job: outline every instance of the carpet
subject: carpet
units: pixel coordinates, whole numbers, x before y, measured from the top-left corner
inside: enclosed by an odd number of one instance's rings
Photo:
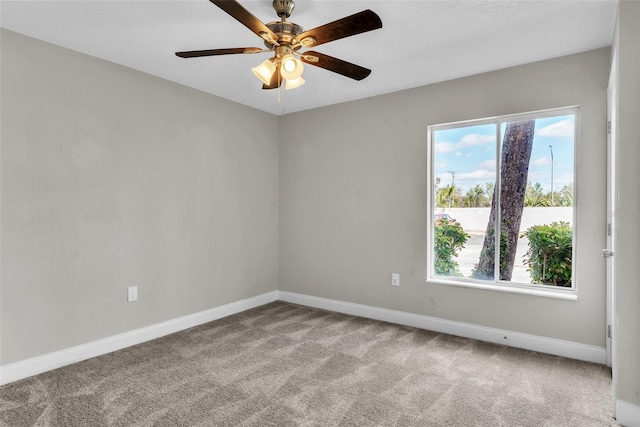
[[[605,366],[554,356],[277,301],[266,305],[135,346],[8,384],[0,388],[0,426],[31,426],[399,426],[616,426],[611,416],[611,370]]]

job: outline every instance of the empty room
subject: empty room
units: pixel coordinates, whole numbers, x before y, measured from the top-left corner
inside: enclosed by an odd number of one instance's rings
[[[0,426],[640,426],[640,2],[632,0],[323,1],[318,0],[0,1]]]

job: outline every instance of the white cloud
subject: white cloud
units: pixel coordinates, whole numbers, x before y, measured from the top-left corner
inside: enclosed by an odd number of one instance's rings
[[[465,180],[488,179],[495,179],[495,171],[484,169],[479,169],[474,171],[456,174],[456,179]]]
[[[463,154],[459,151],[457,151],[456,153],[456,157],[457,155],[458,157],[462,155]]]
[[[562,174],[560,175],[555,177],[554,180],[554,187],[555,189],[559,189],[563,187],[565,185],[573,183],[573,178],[574,178],[572,174]]]
[[[574,125],[572,119],[567,119],[549,125],[539,129],[537,132],[538,135],[548,137],[573,137],[574,133]]]
[[[456,149],[456,144],[452,142],[439,142],[435,143],[434,148],[436,153],[443,153],[450,152]]]
[[[466,147],[470,146],[483,145],[492,143],[495,144],[495,135],[470,134],[467,134],[460,140],[459,145],[461,147]]]
[[[537,166],[542,166],[550,164],[550,159],[545,157],[540,157],[542,158],[535,159],[532,163],[532,165]]]
[[[491,171],[495,171],[496,167],[496,159],[494,158],[492,159],[486,160],[480,163],[479,167],[483,169],[486,169]]]
[[[541,171],[529,170],[528,174],[527,179],[533,183],[538,182],[544,182],[544,185],[548,185],[548,183],[550,176],[548,172],[546,172],[542,173]]]
[[[455,151],[461,148],[475,146],[479,145],[494,144],[495,142],[495,135],[468,134],[463,137],[459,142],[442,141],[434,143],[434,151],[437,153],[446,153]],[[459,156],[461,154],[455,153]]]

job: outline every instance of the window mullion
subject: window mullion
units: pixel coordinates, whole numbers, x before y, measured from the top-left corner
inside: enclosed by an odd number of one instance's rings
[[[494,230],[494,282],[498,282],[500,278],[500,258],[501,228],[501,196],[501,138],[501,122],[496,122],[496,183],[494,191],[495,195],[495,207]]]
[[[575,215],[573,195],[575,172],[577,121],[577,108],[573,107],[428,126],[428,149],[430,190],[428,200],[430,225],[427,229],[429,240],[429,263],[428,280],[487,289],[511,288],[536,290],[545,288],[552,292],[575,291],[573,280],[575,265]],[[547,262],[531,251],[532,245],[541,245],[539,236],[544,227],[552,228],[565,249],[571,244],[572,252],[567,256],[563,251],[559,251],[556,264],[566,265],[569,257],[571,264],[550,276]],[[546,188],[553,188],[560,179],[563,190],[562,206],[547,208],[550,195]],[[520,229],[511,229],[510,224],[505,225],[505,238],[509,235],[509,249],[502,253],[502,201],[506,203],[504,222],[520,220]],[[503,257],[509,260],[504,281],[501,270]],[[553,154],[557,155],[555,161],[549,160],[549,147],[553,147]],[[523,194],[519,193],[525,184],[522,212],[518,211]],[[504,200],[501,196],[503,185],[507,188]],[[494,256],[487,258],[493,244]],[[493,186],[493,198],[488,190]],[[554,191],[554,203],[558,193]],[[564,160],[559,163],[558,156]]]

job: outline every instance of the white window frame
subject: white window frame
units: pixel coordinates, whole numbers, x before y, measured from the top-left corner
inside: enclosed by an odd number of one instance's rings
[[[580,110],[578,106],[565,107],[491,117],[486,118],[430,125],[427,128],[427,157],[428,161],[427,188],[428,192],[427,203],[428,220],[427,233],[427,283],[473,288],[564,299],[573,300],[578,300],[578,285],[576,272],[578,239],[577,202],[579,198],[579,183],[577,179],[579,166],[578,157],[579,146]],[[436,131],[496,123],[496,178],[500,178],[501,164],[501,147],[502,141],[501,128],[503,123],[535,119],[574,114],[574,144],[573,187],[574,193],[572,219],[572,288],[555,287],[546,285],[496,280],[481,280],[463,277],[435,276],[434,249],[434,210],[435,206],[434,175],[434,135]],[[496,179],[496,186],[493,191],[499,193],[501,184],[500,179]],[[499,198],[498,205],[496,223],[498,229],[500,219]],[[499,263],[500,249],[496,247],[495,256]]]

